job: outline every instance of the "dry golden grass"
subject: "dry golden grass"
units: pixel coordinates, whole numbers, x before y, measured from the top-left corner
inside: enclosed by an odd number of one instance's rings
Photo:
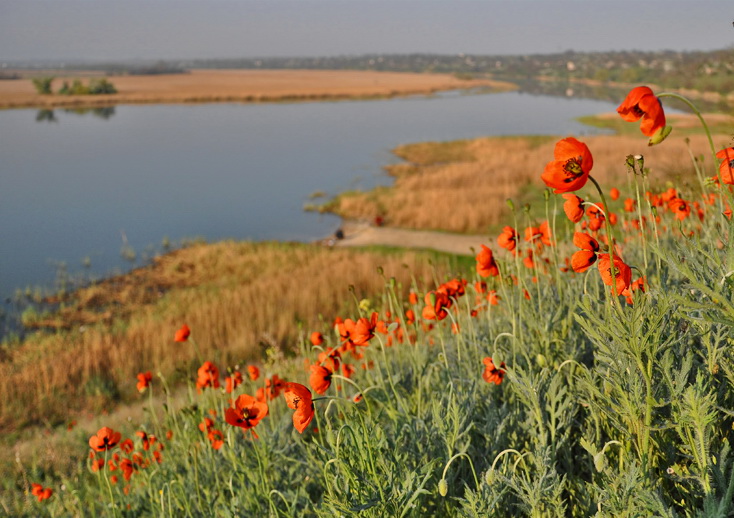
[[[171,379],[193,376],[198,360],[192,343],[174,343],[173,334],[184,323],[188,324],[203,359],[213,360],[222,368],[244,362],[261,360],[266,349],[273,351],[293,350],[305,333],[321,328],[320,317],[329,322],[342,312],[356,313],[348,287],[354,285],[356,297],[374,296],[383,292],[384,281],[376,272],[377,265],[408,287],[412,277],[429,280],[433,275],[428,252],[386,252],[344,249],[331,249],[314,245],[222,242],[217,244],[193,246],[164,256],[150,267],[81,291],[65,303],[72,308],[62,318],[74,323],[74,312],[112,314],[93,325],[76,326],[65,332],[37,334],[21,344],[7,349],[0,367],[0,430],[7,432],[25,424],[66,422],[75,411],[108,409],[119,396],[123,399],[135,393],[135,375],[144,370],[161,371]],[[438,272],[442,270],[442,261],[437,261]]]
[[[465,233],[481,233],[507,219],[507,198],[521,199],[523,190],[527,185],[542,186],[540,178],[545,163],[552,160],[556,137],[492,137],[473,140],[442,143],[418,143],[399,147],[394,152],[408,162],[388,167],[387,171],[395,177],[394,185],[367,192],[351,192],[338,197],[327,205],[327,209],[346,218],[371,220],[381,214],[388,226],[416,229],[433,229]],[[608,187],[626,185],[624,160],[627,154],[642,154],[653,171],[653,181],[680,175],[695,183],[695,176],[685,138],[674,133],[662,145],[647,147],[647,138],[639,134],[632,136],[593,136],[581,138],[591,149],[594,159],[593,176]],[[690,144],[694,154],[705,156],[710,166],[711,159],[707,141],[703,135],[690,135]],[[725,147],[731,136],[720,136],[714,141]]]
[[[511,83],[486,80],[462,80],[450,75],[362,71],[276,70],[193,70],[188,74],[137,76],[116,76],[109,78],[119,93],[112,95],[81,96],[37,95],[30,79],[0,81],[0,108],[76,106],[101,106],[115,104],[154,103],[239,102],[256,102],[387,97],[403,95],[426,94],[438,91],[484,86],[504,90],[516,88]],[[56,79],[52,86],[53,91],[57,91],[66,77]]]

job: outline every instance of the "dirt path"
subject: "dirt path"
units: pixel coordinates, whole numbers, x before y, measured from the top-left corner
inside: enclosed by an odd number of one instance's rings
[[[461,255],[475,255],[480,248],[482,244],[489,245],[490,241],[490,236],[457,234],[453,233],[433,231],[425,231],[373,226],[366,223],[354,221],[345,221],[341,227],[344,233],[344,238],[340,240],[335,240],[334,245],[350,247],[359,246],[379,245],[409,248],[429,249]]]

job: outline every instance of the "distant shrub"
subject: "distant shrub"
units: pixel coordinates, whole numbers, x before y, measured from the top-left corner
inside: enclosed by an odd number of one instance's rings
[[[74,80],[71,85],[65,80],[62,86],[57,93],[61,95],[92,95],[113,94],[117,93],[117,91],[113,84],[105,78],[99,79],[91,79],[88,85],[84,85],[78,78]]]
[[[39,94],[44,95],[52,94],[52,83],[55,77],[40,77],[38,78],[33,78],[32,81],[33,84]]]

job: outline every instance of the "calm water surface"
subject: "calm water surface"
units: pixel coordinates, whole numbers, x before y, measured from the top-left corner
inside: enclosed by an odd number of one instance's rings
[[[339,218],[303,212],[310,194],[320,190],[332,195],[351,188],[367,188],[391,182],[380,167],[396,161],[389,150],[403,143],[432,140],[448,140],[489,135],[534,134],[581,135],[595,131],[571,120],[577,116],[614,110],[609,102],[507,93],[468,96],[455,92],[429,98],[419,97],[372,101],[247,105],[238,104],[119,106],[105,117],[54,110],[53,117],[33,110],[0,111],[0,295],[4,298],[26,285],[52,287],[58,263],[66,263],[70,272],[82,272],[85,257],[91,262],[90,275],[106,275],[132,266],[120,254],[125,238],[139,259],[159,249],[165,236],[174,243],[198,235],[212,242],[223,238],[308,241],[334,233]]]

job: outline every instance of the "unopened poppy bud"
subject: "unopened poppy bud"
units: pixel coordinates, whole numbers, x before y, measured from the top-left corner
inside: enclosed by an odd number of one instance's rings
[[[536,363],[537,361],[539,367],[544,368],[547,364],[547,362],[545,356],[541,354],[538,354],[536,357]]]
[[[379,266],[378,265],[377,270],[378,275],[383,275],[384,271],[382,267],[383,266]]]
[[[597,472],[603,472],[607,465],[606,458],[602,450],[595,455],[594,456],[594,465]]]
[[[551,193],[550,189],[545,189],[544,192],[544,197],[545,201],[548,201],[550,199],[550,195]]]
[[[660,143],[670,134],[672,130],[672,126],[665,126],[659,130],[649,139],[648,146],[656,145]]]
[[[495,481],[494,471],[491,469],[486,472],[485,477],[485,482],[489,485],[490,485]]]
[[[512,199],[509,198],[505,200],[508,207],[509,207],[511,211],[514,211],[515,209],[514,203]]]
[[[438,484],[438,488],[439,494],[443,497],[445,497],[448,489],[446,480],[442,478],[439,482]]]

